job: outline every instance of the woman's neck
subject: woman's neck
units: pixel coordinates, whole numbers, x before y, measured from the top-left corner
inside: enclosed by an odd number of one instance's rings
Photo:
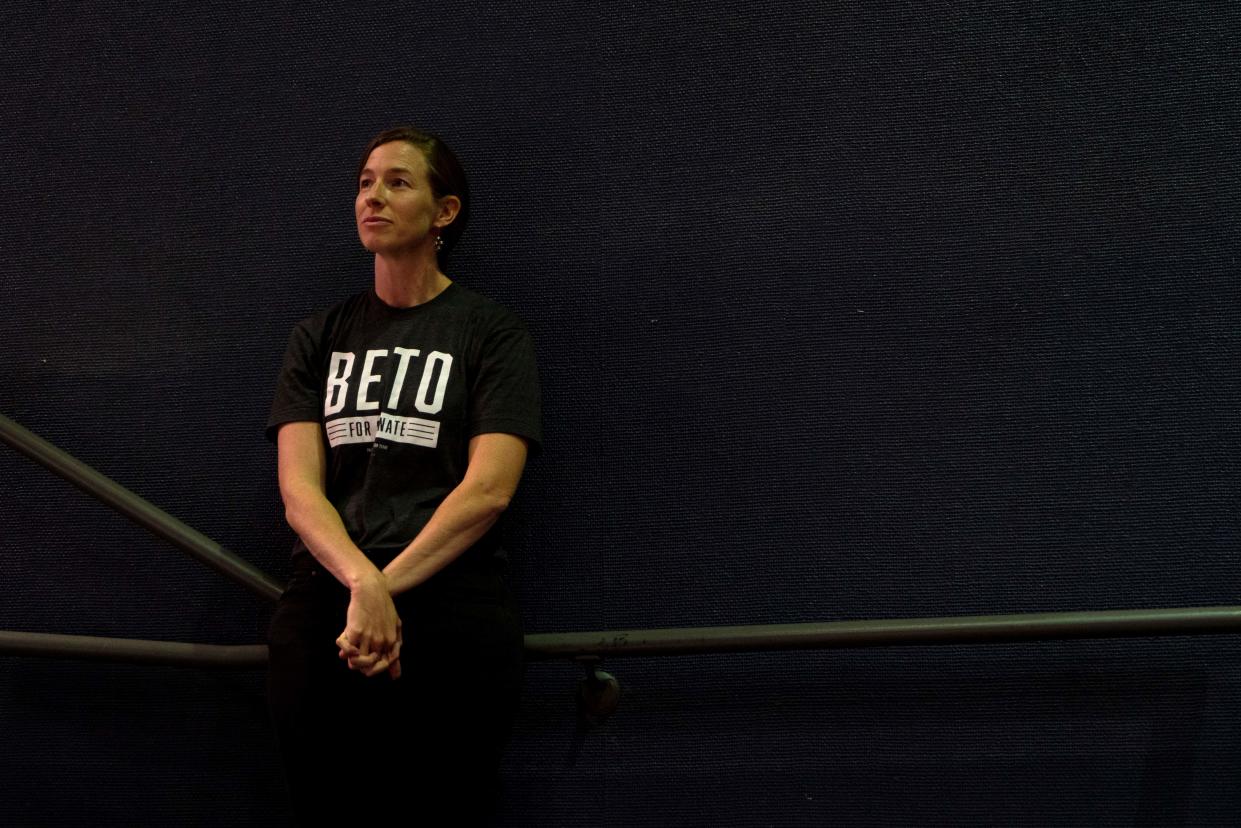
[[[385,304],[394,307],[412,307],[430,301],[452,283],[438,268],[434,253],[429,256],[422,255],[403,257],[390,257],[379,254],[375,255],[375,292]]]

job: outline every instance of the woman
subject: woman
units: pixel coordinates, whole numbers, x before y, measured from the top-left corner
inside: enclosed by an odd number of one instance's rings
[[[410,824],[478,824],[494,805],[499,760],[513,720],[522,676],[522,631],[499,541],[498,520],[516,489],[528,453],[540,440],[539,397],[532,343],[522,323],[510,312],[453,282],[440,270],[438,257],[456,244],[468,218],[468,190],[459,161],[439,138],[411,128],[396,128],[372,138],[359,163],[355,216],[361,243],[374,254],[374,287],[296,325],[290,338],[266,433],[278,443],[280,488],[289,524],[299,537],[293,552],[294,572],[270,625],[269,699],[297,820],[304,824],[388,816]]]

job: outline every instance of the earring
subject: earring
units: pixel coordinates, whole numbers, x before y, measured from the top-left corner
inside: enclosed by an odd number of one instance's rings
[[[436,234],[435,241],[435,248],[437,253],[443,250],[444,242],[442,236]]]

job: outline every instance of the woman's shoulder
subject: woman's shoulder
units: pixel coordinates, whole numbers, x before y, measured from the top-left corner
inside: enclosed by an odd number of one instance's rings
[[[466,313],[484,328],[505,327],[524,327],[524,323],[518,315],[507,307],[478,292],[464,286],[455,281],[446,293],[445,298],[449,300],[446,304],[450,306],[456,311]]]

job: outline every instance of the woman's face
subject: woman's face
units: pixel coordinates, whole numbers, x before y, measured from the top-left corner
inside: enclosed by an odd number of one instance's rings
[[[376,147],[370,154],[359,178],[355,214],[359,236],[364,247],[375,253],[397,254],[414,250],[423,245],[433,245],[432,230],[438,230],[451,222],[459,210],[460,202],[456,196],[435,197],[428,180],[426,160],[418,148],[403,141],[393,141]]]

